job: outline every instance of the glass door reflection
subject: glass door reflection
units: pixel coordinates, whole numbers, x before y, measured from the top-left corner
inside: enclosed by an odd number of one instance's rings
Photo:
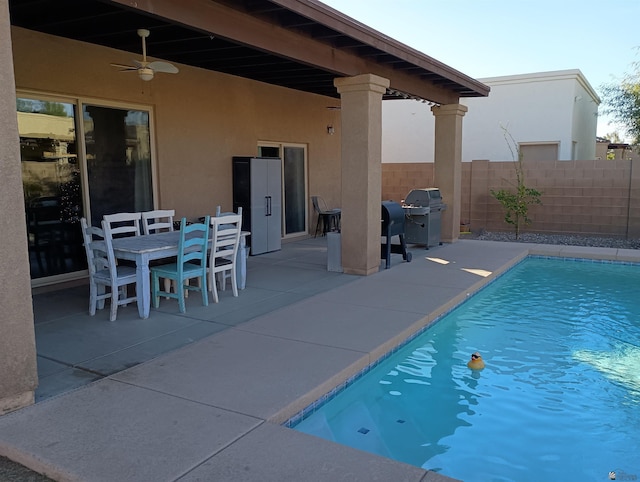
[[[17,115],[20,140],[21,161],[31,275],[32,279],[68,273],[86,269],[86,260],[82,245],[79,221],[83,211],[76,138],[75,107],[72,103],[47,101],[39,99],[17,98]]]

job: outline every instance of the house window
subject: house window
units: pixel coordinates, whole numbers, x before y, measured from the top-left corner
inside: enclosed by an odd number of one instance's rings
[[[28,244],[32,284],[36,286],[84,276],[87,268],[79,220],[85,215],[93,225],[100,225],[103,214],[121,211],[141,211],[153,208],[152,159],[149,110],[84,104],[76,100],[43,96],[20,96],[17,100],[17,112],[25,209],[27,217]]]

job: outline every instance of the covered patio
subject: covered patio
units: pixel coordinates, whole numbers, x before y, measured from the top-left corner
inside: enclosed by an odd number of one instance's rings
[[[0,0],[0,81],[4,87],[0,107],[0,171],[3,181],[0,202],[4,213],[0,239],[7,255],[0,262],[0,274],[11,281],[0,296],[3,309],[0,360],[5,368],[0,375],[0,414],[33,403],[38,377],[25,218],[24,191],[21,182],[21,149],[16,121],[16,96],[62,102],[77,112],[79,130],[93,108],[144,111],[149,117],[150,185],[154,208],[175,208],[177,216],[197,217],[232,205],[231,158],[235,155],[256,155],[258,148],[293,145],[305,150],[305,171],[299,208],[303,230],[291,236],[305,236],[312,213],[307,196],[321,192],[331,204],[342,208],[342,260],[346,274],[370,275],[379,269],[381,103],[384,99],[409,98],[432,103],[436,122],[436,177],[444,196],[451,200],[443,221],[442,240],[455,241],[459,233],[460,145],[464,107],[457,103],[462,96],[487,96],[489,88],[450,67],[361,24],[314,0],[258,0],[246,2],[200,0],[178,1],[60,1]],[[173,76],[158,74],[151,82],[140,80],[136,74],[118,72],[110,63],[126,64],[140,57],[139,28],[150,29],[149,56],[178,64],[181,72]],[[87,216],[100,212],[99,192],[88,193],[87,162],[95,153],[82,148],[95,140],[89,134],[78,138],[77,158],[82,200],[81,211]],[[81,278],[84,273],[75,271],[69,278]],[[67,281],[64,276],[43,283]],[[122,163],[119,151],[113,160]]]
[[[140,318],[135,302],[119,309],[117,321],[109,322],[108,304],[93,317],[88,314],[88,287],[85,280],[35,289],[33,298],[38,364],[39,385],[36,391],[36,403],[111,375],[230,328],[236,327],[257,317],[273,312],[358,279],[357,276],[327,271],[327,257],[326,238],[310,238],[283,244],[283,250],[249,258],[247,287],[239,292],[239,297],[233,297],[230,286],[224,291],[219,291],[220,302],[203,306],[199,294],[188,297],[186,313],[180,314],[176,300],[161,299],[159,309],[152,309],[149,319]]]

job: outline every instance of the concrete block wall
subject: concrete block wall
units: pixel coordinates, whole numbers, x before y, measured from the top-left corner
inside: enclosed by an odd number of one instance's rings
[[[382,200],[392,200],[396,202],[401,202],[410,191],[414,189],[434,187],[434,163],[430,162],[426,163],[382,163]]]
[[[543,205],[530,205],[529,216],[534,221],[524,231],[554,233],[573,233],[635,238],[640,238],[640,167],[628,160],[586,160],[582,161],[535,161],[525,162],[525,185],[543,191],[541,198]],[[515,187],[516,179],[513,162],[491,162],[486,159],[463,163],[462,176],[461,223],[470,227],[472,231],[510,231],[514,228],[505,222],[502,207],[490,194],[491,190],[507,189]],[[383,164],[383,199],[401,200],[412,188],[434,186],[432,163],[418,164]]]

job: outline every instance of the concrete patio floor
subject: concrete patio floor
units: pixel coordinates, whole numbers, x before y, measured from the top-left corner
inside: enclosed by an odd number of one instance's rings
[[[106,310],[93,317],[87,315],[88,291],[85,285],[34,295],[40,385],[35,405],[0,417],[0,454],[59,481],[372,481],[445,481],[443,475],[366,453],[285,428],[281,424],[339,384],[355,374],[530,253],[640,262],[640,251],[463,240],[427,250],[412,246],[413,262],[405,263],[400,255],[392,255],[392,268],[368,277],[356,277],[327,271],[325,237],[284,244],[281,251],[249,258],[247,288],[236,298],[223,291],[220,303],[203,307],[198,296],[189,297],[186,314],[179,314],[175,300],[163,300],[147,321],[139,319],[135,305],[119,309],[117,322],[109,323]],[[443,265],[427,258],[439,258],[449,262]]]

